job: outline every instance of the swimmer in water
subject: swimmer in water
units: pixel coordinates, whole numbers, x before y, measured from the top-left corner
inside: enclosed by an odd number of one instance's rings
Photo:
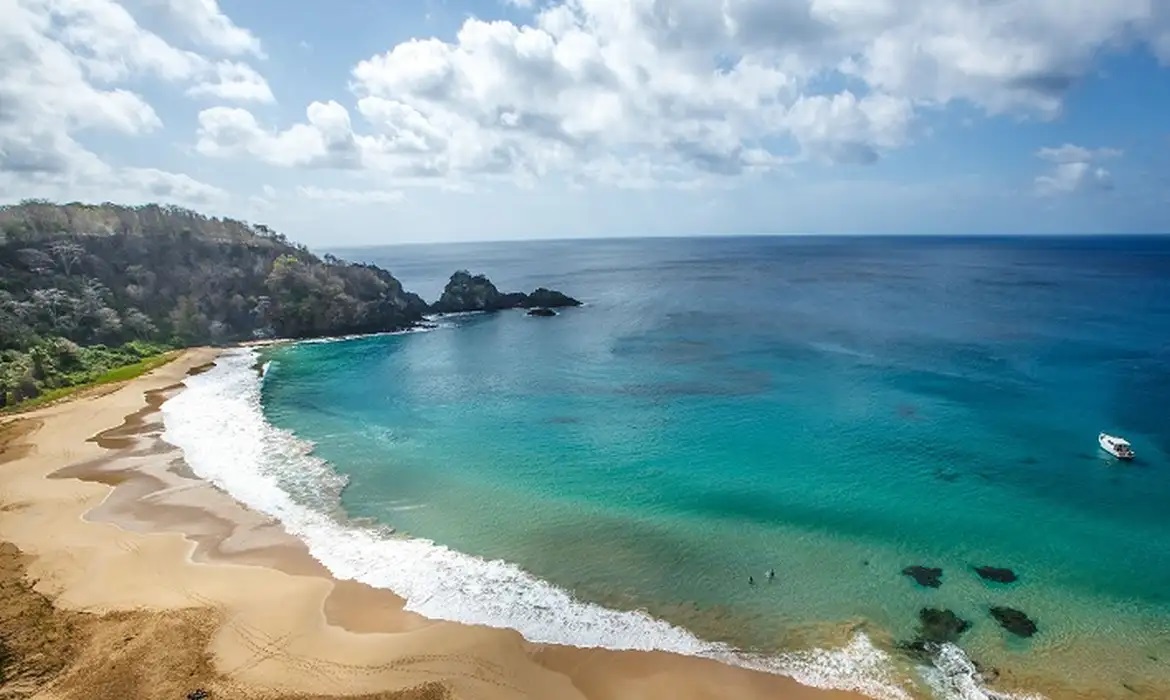
[[[767,577],[769,582],[773,581],[775,578],[775,573],[774,569],[769,569],[767,573]]]

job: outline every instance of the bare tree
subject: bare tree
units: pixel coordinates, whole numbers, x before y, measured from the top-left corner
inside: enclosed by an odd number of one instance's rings
[[[79,244],[65,241],[61,241],[52,244],[49,249],[51,253],[67,276],[72,274],[72,270],[74,266],[80,263],[81,257],[85,251],[83,247]]]

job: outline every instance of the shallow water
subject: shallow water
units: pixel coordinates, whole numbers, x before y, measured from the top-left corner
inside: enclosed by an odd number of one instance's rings
[[[1041,691],[1053,697],[1164,697],[1170,684],[1170,413],[1170,239],[858,239],[764,238],[569,242],[390,248],[348,254],[389,267],[408,287],[434,299],[452,269],[469,265],[507,290],[558,287],[588,303],[548,320],[510,313],[449,317],[433,332],[274,348],[262,390],[246,356],[191,380],[192,388],[164,407],[170,439],[189,449],[198,433],[234,416],[232,437],[188,460],[239,496],[301,527],[333,570],[397,589],[428,615],[518,627],[531,637],[589,645],[658,647],[716,656],[733,650],[809,680],[895,697],[894,683],[922,696],[977,698],[979,688],[935,689],[901,657],[872,650],[912,636],[920,607],[949,607],[974,624],[959,644],[968,656],[1001,670],[1000,687]],[[990,604],[1021,608],[1041,629],[1030,641],[1008,636],[986,612]],[[1140,455],[1133,465],[1118,464],[1097,449],[1101,429],[1126,435]],[[943,567],[943,586],[924,590],[899,572],[910,563]],[[983,583],[971,569],[978,565],[1011,566],[1022,578],[1010,586]],[[643,610],[673,626],[642,618],[606,617],[600,610]],[[847,650],[830,657],[791,656],[817,646]],[[240,474],[215,471],[233,453]],[[418,539],[392,538],[376,522]],[[390,560],[410,562],[409,572],[393,571]]]

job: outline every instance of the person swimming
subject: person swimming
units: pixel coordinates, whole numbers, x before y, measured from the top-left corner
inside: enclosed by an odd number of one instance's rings
[[[754,585],[754,577],[749,575],[749,585]]]
[[[775,578],[775,573],[774,569],[769,569],[767,573],[767,578],[769,582],[773,581]]]

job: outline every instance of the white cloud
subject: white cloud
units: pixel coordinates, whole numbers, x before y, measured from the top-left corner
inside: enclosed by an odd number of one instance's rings
[[[389,204],[401,202],[405,197],[403,192],[399,191],[371,190],[352,190],[328,188],[321,188],[313,186],[301,186],[297,188],[298,196],[314,200],[319,200],[343,204],[355,204],[372,203]]]
[[[1098,164],[1101,160],[1118,157],[1122,154],[1120,150],[1109,148],[1091,149],[1067,143],[1061,146],[1040,148],[1036,156],[1053,164],[1048,172],[1036,178],[1034,184],[1037,194],[1044,196],[1051,196],[1113,189],[1112,173]]]
[[[203,46],[223,52],[230,55],[251,54],[257,57],[264,58],[260,40],[249,31],[236,25],[219,7],[216,0],[142,0],[148,4],[160,9],[168,15],[174,25]]]
[[[169,201],[199,203],[211,203],[227,197],[227,193],[221,189],[196,180],[184,174],[168,172],[152,168],[124,168],[116,171],[116,176],[124,181],[125,185],[131,190],[149,193],[148,201]]]
[[[223,191],[184,175],[151,168],[118,167],[107,163],[78,140],[81,133],[113,132],[140,137],[163,127],[157,112],[130,86],[143,77],[190,85],[189,92],[229,98],[272,99],[265,82],[248,67],[224,61],[217,64],[197,54],[174,47],[155,34],[143,29],[123,6],[107,0],[0,0],[0,151],[0,187],[6,199],[33,195],[75,197],[87,192],[103,201],[117,194],[130,201],[158,200],[185,203],[208,203],[224,195]]]
[[[269,131],[264,129],[250,112],[241,108],[216,107],[200,111],[196,151],[208,156],[221,157],[247,155],[271,164],[289,167],[299,166],[312,167],[356,168],[361,165],[362,152],[352,131],[347,110],[336,101],[311,103],[306,111],[308,123],[295,125],[284,131]]]
[[[215,66],[215,80],[198,83],[187,90],[187,94],[193,96],[208,96],[230,101],[248,101],[270,103],[276,101],[266,80],[252,68],[245,64],[227,61],[220,61]]]
[[[794,137],[810,154],[832,162],[847,163],[870,163],[878,160],[880,151],[897,148],[905,144],[913,110],[909,100],[878,94],[873,94],[859,100],[849,91],[829,97],[821,96],[802,97],[791,107],[786,119]]]
[[[1045,160],[1059,164],[1076,163],[1118,157],[1123,153],[1119,150],[1110,148],[1091,149],[1067,143],[1057,147],[1045,147],[1038,150],[1037,156]]]
[[[916,112],[961,100],[992,114],[1007,112],[1047,119],[1058,114],[1068,89],[1086,75],[1098,53],[1142,41],[1158,50],[1170,35],[1170,13],[1145,0],[998,2],[965,0],[562,0],[540,6],[530,24],[468,18],[452,40],[411,39],[356,64],[349,83],[362,124],[355,133],[340,103],[325,149],[322,125],[312,120],[278,132],[261,127],[250,113],[239,110],[231,116],[237,130],[212,123],[224,115],[200,116],[200,151],[219,156],[248,154],[284,166],[364,167],[394,178],[506,178],[524,184],[551,176],[643,187],[655,182],[681,186],[774,169],[806,158],[842,163],[869,163],[913,141]],[[849,86],[826,91],[826,83]]]
[[[73,53],[91,79],[106,83],[122,81],[134,76],[151,75],[170,82],[195,82],[188,94],[214,96],[231,100],[272,102],[274,98],[264,78],[248,65],[229,61],[213,62],[199,54],[173,46],[154,33],[143,29],[126,9],[112,0],[45,0],[44,15],[60,25],[54,36]]]

